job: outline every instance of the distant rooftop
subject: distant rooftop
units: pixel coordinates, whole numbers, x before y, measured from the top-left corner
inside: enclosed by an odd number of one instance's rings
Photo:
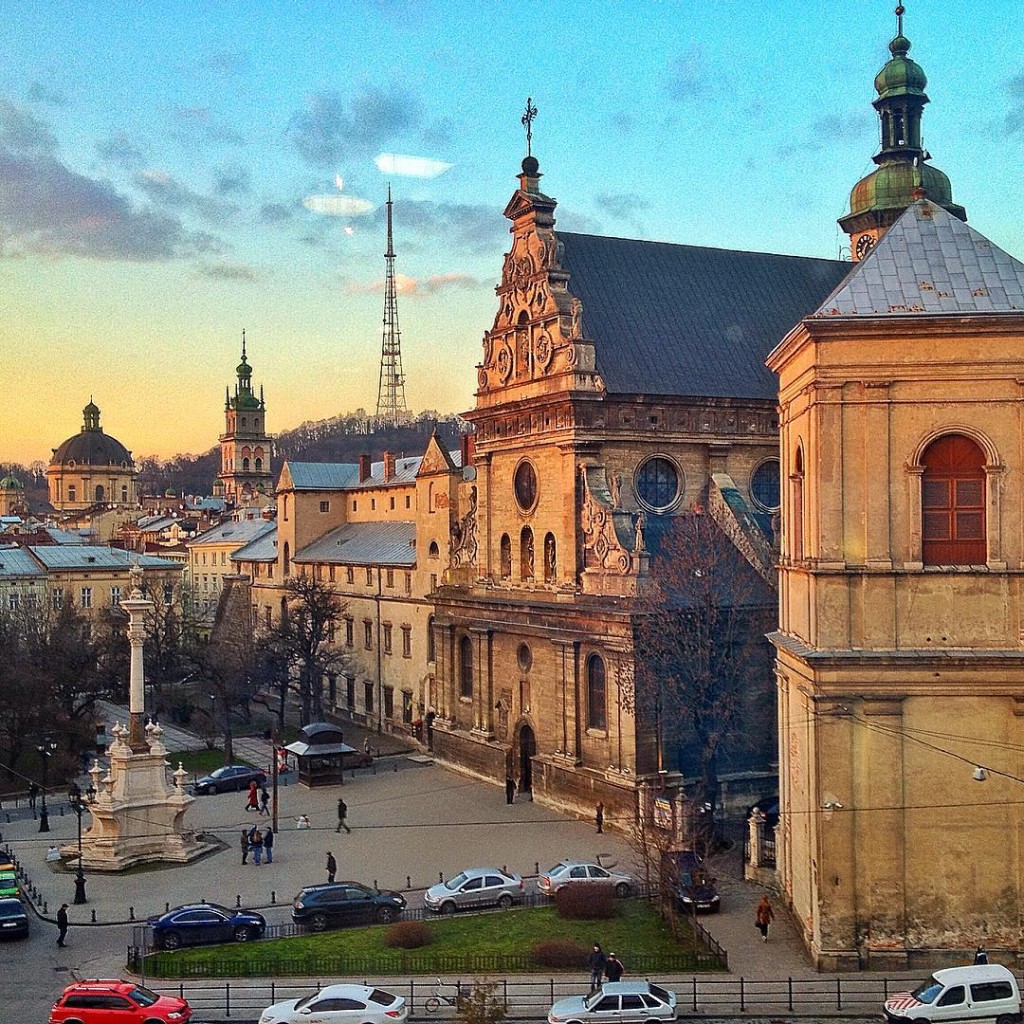
[[[298,563],[328,563],[354,565],[388,565],[411,568],[416,563],[415,538],[415,524],[411,522],[346,523],[296,553],[292,561]]]

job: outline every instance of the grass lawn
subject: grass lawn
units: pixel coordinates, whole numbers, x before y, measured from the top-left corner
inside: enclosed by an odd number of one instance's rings
[[[681,922],[682,940],[675,942],[669,928],[644,900],[628,900],[617,903],[618,915],[610,920],[586,921],[560,919],[553,907],[525,908],[503,912],[442,918],[429,922],[435,938],[429,946],[407,951],[391,949],[383,945],[388,926],[353,928],[231,946],[212,946],[152,955],[145,960],[147,976],[288,976],[355,972],[433,974],[480,970],[498,967],[513,971],[553,970],[536,964],[529,955],[534,944],[543,939],[572,939],[588,950],[594,942],[619,953],[635,972],[644,960],[652,969],[716,969],[715,964],[698,964],[692,956],[696,942],[686,922]]]
[[[208,750],[202,749],[200,750],[188,750],[168,753],[165,757],[175,771],[180,760],[188,774],[198,777],[208,774],[225,763],[223,750],[219,749]],[[245,760],[237,758],[233,763],[248,764]]]

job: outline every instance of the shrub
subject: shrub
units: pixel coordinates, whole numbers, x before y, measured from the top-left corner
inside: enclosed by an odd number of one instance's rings
[[[574,940],[568,939],[553,939],[536,942],[531,949],[531,955],[534,961],[538,966],[554,968],[584,968],[587,962],[588,950]]]
[[[566,919],[580,919],[591,920],[612,918],[616,912],[614,891],[609,886],[593,883],[576,883],[562,886],[556,893],[555,904],[559,917]]]
[[[418,921],[404,921],[392,925],[387,931],[384,938],[384,943],[388,948],[414,949],[429,945],[433,940],[433,931],[429,924]]]

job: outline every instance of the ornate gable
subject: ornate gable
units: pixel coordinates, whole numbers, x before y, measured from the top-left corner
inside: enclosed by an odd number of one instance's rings
[[[483,338],[484,356],[478,368],[478,404],[496,404],[523,396],[507,392],[541,382],[540,391],[565,390],[604,392],[604,382],[596,371],[593,342],[584,336],[582,303],[568,292],[569,273],[561,266],[561,247],[554,230],[556,201],[540,192],[536,159],[525,158],[519,186],[505,209],[505,216],[513,221],[511,250],[505,255],[501,280],[496,289],[500,304],[491,329]]]
[[[450,473],[456,470],[456,466],[449,453],[440,442],[436,432],[431,435],[421,461],[417,477]]]

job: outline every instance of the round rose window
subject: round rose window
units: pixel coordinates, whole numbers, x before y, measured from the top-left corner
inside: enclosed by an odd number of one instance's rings
[[[529,461],[522,461],[516,469],[513,480],[515,500],[520,510],[525,513],[531,512],[536,504],[538,495],[538,483],[535,468]]]

